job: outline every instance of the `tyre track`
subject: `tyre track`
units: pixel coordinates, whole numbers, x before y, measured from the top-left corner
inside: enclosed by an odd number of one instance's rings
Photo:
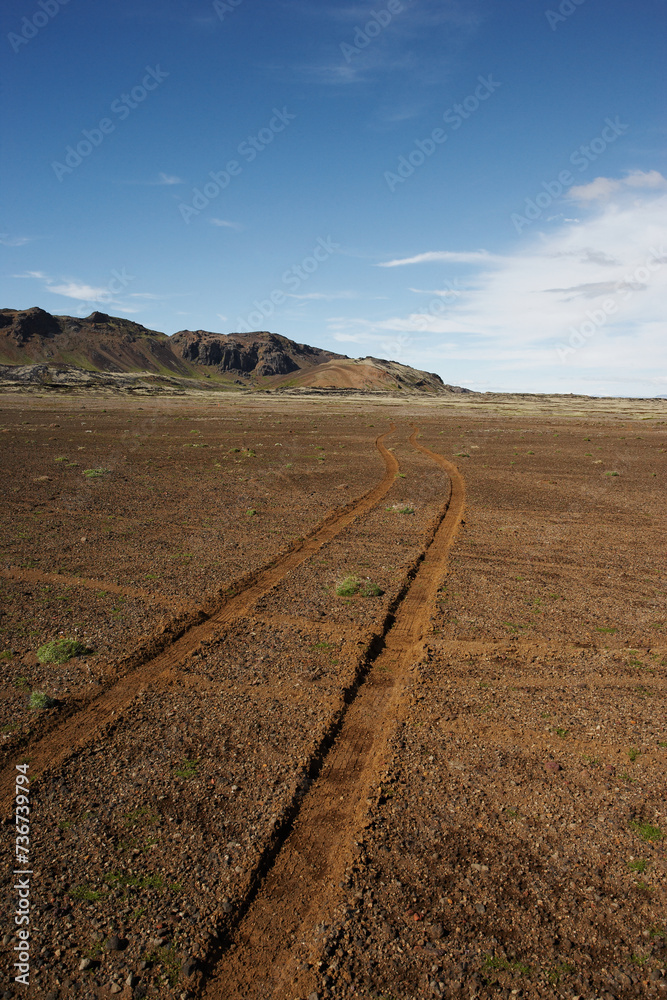
[[[415,660],[420,657],[421,645],[450,550],[465,507],[464,482],[456,466],[418,443],[416,427],[410,439],[411,445],[441,466],[449,478],[449,494],[436,528],[385,627],[383,637],[367,665],[367,676],[353,693],[337,735],[323,761],[320,773],[303,802],[290,829],[285,830],[282,846],[277,846],[268,862],[265,880],[240,909],[236,926],[221,943],[217,966],[200,994],[207,1000],[286,1000],[309,994],[317,985],[307,960],[315,963],[313,931],[337,901],[337,884],[350,862],[355,834],[363,825],[367,795],[375,780]]]
[[[236,585],[237,592],[230,596],[219,609],[173,636],[167,648],[155,655],[145,657],[112,686],[68,717],[28,749],[31,759],[31,780],[33,788],[38,778],[58,768],[82,747],[91,741],[99,730],[117,721],[121,713],[139,693],[155,682],[162,674],[172,671],[200,645],[215,640],[226,626],[244,616],[260,598],[274,587],[289,573],[330,541],[353,521],[369,512],[386,494],[393,484],[399,468],[397,459],[385,446],[384,439],[396,429],[392,422],[389,430],[377,437],[375,445],[385,463],[385,475],[375,487],[361,497],[332,513],[309,535],[265,567]],[[8,815],[13,801],[15,769],[13,764],[3,769],[0,775],[0,815]]]
[[[12,581],[34,584],[46,583],[64,587],[73,587],[91,590],[108,594],[117,594],[149,604],[173,608],[174,604],[173,598],[153,593],[144,589],[120,585],[97,579],[54,573],[50,573],[32,569],[26,569],[14,566],[0,570],[0,578]]]

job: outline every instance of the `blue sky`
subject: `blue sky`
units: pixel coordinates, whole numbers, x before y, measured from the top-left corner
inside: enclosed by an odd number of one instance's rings
[[[560,0],[559,4],[532,0],[386,0],[335,4],[302,0],[118,0],[105,5],[72,0],[8,0],[3,7],[4,97],[0,239],[4,306],[83,316],[97,309],[134,319],[152,329],[267,330],[353,356],[391,357],[475,389],[649,396],[667,392],[664,291],[667,284],[667,184],[664,50],[665,0]]]

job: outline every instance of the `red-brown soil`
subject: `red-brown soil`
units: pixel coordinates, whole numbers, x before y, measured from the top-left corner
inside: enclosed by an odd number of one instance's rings
[[[624,999],[665,995],[667,669],[664,532],[665,405],[647,403],[640,414],[619,406],[527,400],[420,404],[359,400],[143,400],[13,397],[2,404],[3,492],[0,647],[4,771],[0,777],[3,850],[13,857],[13,778],[17,761],[30,760],[33,932],[30,995],[49,998],[97,996],[263,998],[571,997]],[[37,662],[38,646],[57,637],[80,638],[91,651],[60,665]],[[336,585],[350,575],[382,592],[338,597]],[[59,699],[45,712],[28,708],[30,689]],[[11,965],[13,926],[7,906],[3,952]]]

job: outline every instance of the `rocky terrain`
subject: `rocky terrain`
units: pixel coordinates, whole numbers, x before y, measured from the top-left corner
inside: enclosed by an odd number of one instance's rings
[[[524,998],[528,1000],[653,1000],[667,995],[666,612],[663,513],[667,411],[665,402],[522,399],[493,404],[475,395],[397,399],[212,393],[202,398],[4,396],[0,410],[3,510],[0,520],[0,834],[5,858],[13,856],[15,764],[29,763],[33,862],[31,992],[49,1000],[111,996],[243,1000],[395,1000]],[[16,938],[6,905],[1,952],[9,967]],[[58,658],[46,653],[66,640],[78,644]],[[7,979],[3,1000],[26,992]],[[6,865],[4,897],[12,902],[13,881]]]

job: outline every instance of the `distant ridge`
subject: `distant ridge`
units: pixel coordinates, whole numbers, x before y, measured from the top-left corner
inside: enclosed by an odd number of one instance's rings
[[[294,341],[267,331],[228,334],[183,330],[171,336],[147,328],[135,322],[96,311],[86,318],[55,316],[36,306],[26,310],[0,309],[0,360],[2,384],[81,387],[107,386],[122,389],[131,388],[131,380],[98,376],[152,376],[151,385],[157,387],[160,379],[164,380],[164,391],[177,384],[182,391],[190,384],[200,389],[243,387],[256,390],[295,391],[358,391],[378,393],[408,392],[434,394],[466,393],[472,390],[446,385],[437,374],[417,370],[398,362],[370,357],[356,359]]]

